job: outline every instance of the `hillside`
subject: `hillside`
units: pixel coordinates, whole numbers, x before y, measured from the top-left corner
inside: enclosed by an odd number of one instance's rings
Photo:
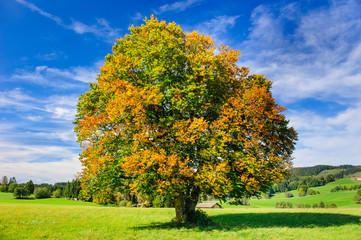
[[[286,201],[290,202],[294,205],[300,203],[306,204],[307,203],[311,205],[311,207],[313,203],[318,203],[322,201],[329,204],[334,203],[339,207],[352,208],[360,208],[361,206],[353,202],[353,197],[356,193],[356,190],[350,191],[343,191],[331,193],[331,189],[339,185],[344,186],[352,186],[361,184],[361,181],[353,181],[348,178],[343,178],[319,187],[312,187],[311,189],[315,190],[320,192],[320,194],[301,197],[298,197],[298,191],[294,190],[290,191],[295,197],[287,199],[284,192],[277,193],[270,199],[250,200],[251,207],[273,207],[274,209],[276,203],[280,201]]]
[[[296,167],[291,170],[292,176],[298,176],[296,177],[307,176],[319,176],[317,177],[326,176],[332,174],[338,174],[342,172],[346,175],[352,174],[354,173],[361,172],[361,166],[345,165],[336,166],[326,165],[315,165],[317,166],[307,167]]]

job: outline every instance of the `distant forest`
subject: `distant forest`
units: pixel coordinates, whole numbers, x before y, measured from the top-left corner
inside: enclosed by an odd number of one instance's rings
[[[293,195],[287,191],[298,190],[299,197],[300,196],[319,194],[318,192],[311,189],[313,187],[322,186],[332,181],[354,175],[361,176],[361,166],[345,165],[337,166],[321,165],[310,167],[299,167],[291,169],[289,178],[280,181],[273,184],[268,191],[263,194],[264,198],[269,198],[277,192],[286,192],[286,196],[293,197]],[[57,197],[55,198],[64,197],[69,199],[82,198],[79,194],[81,190],[81,188],[79,180],[73,180],[70,182],[61,182],[53,184],[53,185],[45,183],[39,184],[34,184],[31,180],[26,183],[17,183],[15,177],[9,178],[2,176],[0,187],[0,192],[12,192],[16,198],[26,198],[33,193],[35,198]],[[133,197],[126,195],[116,193],[106,204],[116,202],[124,202],[128,201],[137,202],[142,198],[147,199],[143,202],[150,201],[148,196],[139,196]],[[166,196],[151,196],[152,202],[157,201],[162,202],[161,206],[172,206],[171,200]],[[202,200],[206,200],[209,196],[202,196]],[[91,198],[86,200],[91,201]]]

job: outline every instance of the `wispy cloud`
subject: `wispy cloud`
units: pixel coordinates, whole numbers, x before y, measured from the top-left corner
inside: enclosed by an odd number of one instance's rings
[[[214,40],[216,44],[225,43],[225,42],[229,42],[230,39],[229,39],[227,34],[231,28],[233,28],[236,24],[237,20],[239,17],[239,15],[232,16],[228,16],[224,15],[225,16],[219,16],[209,20],[201,22],[194,26],[182,26],[186,32],[191,32],[195,30],[198,32],[198,33],[211,36],[212,40]]]
[[[0,126],[0,175],[15,176],[21,183],[30,179],[37,182],[52,182],[68,180],[73,178],[76,172],[80,170],[80,163],[77,157],[80,150],[75,141],[75,135],[72,124],[76,109],[77,95],[56,95],[40,97],[30,96],[18,88],[8,91],[0,92],[0,105],[1,113],[7,112],[3,116]]]
[[[282,7],[269,5],[262,5],[254,9],[251,20],[252,24],[248,40],[238,46],[243,52],[240,65],[250,67],[252,72],[264,74],[274,81],[273,92],[277,99],[288,105],[307,99],[313,99],[317,102],[327,102],[336,106],[342,106],[341,110],[329,111],[326,117],[322,110],[308,110],[295,107],[288,110],[287,115],[299,133],[299,141],[294,156],[296,166],[309,166],[315,164],[359,164],[360,149],[361,121],[361,80],[361,70],[359,66],[361,58],[361,3],[357,1],[332,1],[328,7],[306,11],[296,2]]]
[[[28,8],[33,11],[38,13],[45,17],[46,17],[54,21],[59,25],[63,25],[63,21],[58,17],[51,14],[47,12],[46,12],[39,8],[35,5],[29,2],[22,0],[14,0],[17,2]]]
[[[51,117],[55,119],[59,119],[71,121],[74,120],[76,111],[76,104],[78,100],[78,96],[71,95],[69,96],[58,96],[54,95],[56,96],[50,96],[47,100],[48,103],[45,106],[46,111],[51,114]]]
[[[227,32],[230,28],[234,27],[236,23],[236,21],[239,16],[238,15],[236,16],[219,16],[215,18],[201,23],[195,26],[195,29],[204,34],[212,36],[212,38],[220,38],[222,34]]]
[[[131,18],[132,22],[136,22],[141,20],[144,19],[143,15],[139,12],[138,12],[132,17]]]
[[[53,183],[66,180],[71,180],[81,168],[77,153],[79,150],[71,147],[61,146],[38,145],[34,145],[5,141],[7,142],[0,141],[0,150],[2,154],[0,156],[0,173],[9,176],[16,176],[18,182],[25,182],[30,180],[30,179],[37,183],[47,182],[49,183]]]
[[[255,9],[252,15],[253,26],[249,35],[249,40],[241,44],[240,48],[243,50],[242,64],[250,67],[255,72],[267,74],[274,82],[274,92],[287,102],[310,97],[334,101],[336,95],[341,98],[360,98],[361,82],[356,79],[361,79],[361,70],[358,66],[361,59],[361,12],[357,10],[361,8],[360,2],[354,1],[334,1],[329,8],[318,9],[304,14],[293,4],[276,12],[271,8],[266,6],[261,6]]]
[[[30,120],[34,122],[47,120],[48,121],[56,120],[71,123],[75,116],[76,110],[76,106],[78,99],[78,95],[54,95],[47,97],[43,98],[39,97],[31,97],[20,90],[22,89],[15,89],[10,91],[0,92],[0,102],[1,112],[7,112],[9,113],[14,112],[18,114],[25,120]]]
[[[315,163],[320,164],[360,164],[359,156],[361,155],[361,140],[359,136],[361,135],[361,104],[354,107],[351,107],[341,112],[330,117],[325,117],[316,112],[310,111],[292,111],[288,114],[291,120],[291,124],[299,131],[299,141],[294,155],[296,159],[295,164],[297,166],[309,166]]]
[[[63,20],[59,17],[45,11],[41,9],[35,5],[29,2],[22,0],[14,0],[24,6],[35,12],[39,13],[39,14],[52,20],[59,25],[65,28],[73,31],[78,34],[83,34],[90,33],[111,43],[114,43],[115,39],[120,36],[120,29],[111,27],[109,23],[106,19],[102,18],[96,19],[96,23],[91,25],[86,24],[77,20],[71,19],[72,23],[70,24],[65,24]]]
[[[103,62],[98,60],[94,65],[90,66],[83,66],[71,67],[67,69],[52,68],[47,66],[39,66],[35,67],[35,69],[31,71],[23,69],[18,70],[15,74],[10,77],[11,80],[17,80],[26,81],[34,83],[45,86],[49,86],[61,88],[73,88],[77,86],[75,82],[80,82],[85,83],[94,82],[99,72],[99,67]]]
[[[69,57],[66,55],[61,51],[51,51],[53,52],[43,54],[39,53],[35,55],[35,58],[42,60],[49,61],[59,59],[61,58],[66,59]]]
[[[191,7],[201,2],[203,0],[187,0],[185,1],[180,1],[169,4],[162,5],[159,9],[154,12],[156,14],[160,14],[166,12],[173,11],[177,11],[179,12]]]
[[[1,111],[6,111],[4,110],[10,108],[14,108],[18,111],[44,110],[43,109],[33,103],[36,102],[36,98],[32,97],[27,94],[23,93],[20,88],[17,88],[12,90],[0,92],[0,103]]]

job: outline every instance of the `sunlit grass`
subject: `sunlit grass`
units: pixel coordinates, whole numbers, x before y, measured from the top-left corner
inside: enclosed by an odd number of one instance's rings
[[[256,239],[361,239],[361,206],[353,203],[352,198],[356,191],[344,191],[330,194],[330,189],[338,185],[352,185],[356,183],[349,180],[343,179],[315,189],[321,191],[320,195],[290,198],[286,198],[283,192],[273,199],[251,200],[251,207],[232,206],[224,204],[226,208],[205,210],[215,224],[212,226],[204,227],[189,225],[175,225],[170,222],[175,214],[174,209],[104,207],[98,204],[51,198],[47,199],[28,199],[24,200],[14,199],[11,193],[0,193],[0,239],[122,239]],[[289,201],[293,203],[316,203],[323,201],[330,204],[334,202],[338,205],[338,209],[275,209],[274,204],[279,201]]]
[[[120,208],[77,206],[64,206],[0,203],[0,239],[41,239],[45,238],[54,239],[359,239],[361,232],[360,222],[361,216],[361,209],[252,209],[248,208],[228,209],[211,209],[206,211],[216,224],[208,227],[199,227],[190,225],[180,226],[169,223],[174,216],[174,209],[138,208]]]
[[[32,198],[26,199],[14,199],[12,193],[0,193],[0,203],[22,204],[40,204],[61,205],[71,205],[92,206],[99,206],[101,205],[89,202],[85,202],[68,200],[64,198],[54,198],[36,199]]]

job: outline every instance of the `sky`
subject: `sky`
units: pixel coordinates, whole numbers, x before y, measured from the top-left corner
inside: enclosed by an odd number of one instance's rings
[[[88,82],[94,82],[107,54],[111,52],[116,39],[124,37],[131,25],[140,26],[145,18],[154,14],[158,19],[178,23],[185,32],[197,31],[211,36],[217,45],[221,43],[242,51],[238,65],[249,67],[252,73],[263,74],[273,81],[272,93],[279,104],[287,107],[286,116],[299,135],[293,162],[295,167],[321,165],[340,165],[344,164],[361,165],[361,1],[356,0],[336,1],[313,0],[295,1],[186,0],[174,1],[156,1],[64,0],[60,1],[38,0],[0,0],[0,176],[16,177],[18,182],[26,182],[30,179],[36,183],[51,183],[72,180],[81,169],[79,154],[81,150],[75,136],[73,123],[78,96],[89,90]]]

